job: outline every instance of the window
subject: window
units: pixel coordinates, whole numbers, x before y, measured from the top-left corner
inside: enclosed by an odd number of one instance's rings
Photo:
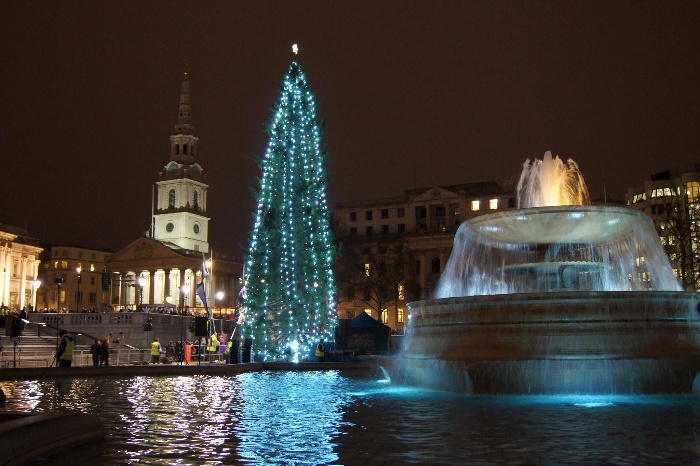
[[[83,251],[81,250],[78,251],[78,256],[79,258],[83,258]]]
[[[183,147],[183,155],[187,155],[187,148],[188,150],[187,144],[184,144]]]
[[[405,217],[405,208],[397,208],[397,216],[398,218],[402,218]]]
[[[388,313],[387,309],[383,309],[381,313],[381,319],[382,323],[386,324],[388,321]]]
[[[61,268],[63,269],[67,269],[68,267],[68,262],[66,261],[61,261]]]
[[[173,232],[174,228],[174,223],[172,222],[168,222],[165,227],[167,232],[169,233]]]
[[[382,234],[388,234],[389,232],[389,226],[387,225],[382,225],[381,228]]]
[[[350,212],[349,217],[349,218],[351,222],[355,222],[357,219],[357,212]]]
[[[397,311],[397,323],[404,323],[405,318],[404,315],[404,309],[402,308],[398,308]]]
[[[364,266],[365,272],[365,276],[369,277],[370,275],[370,265],[369,263],[365,263]]]
[[[97,298],[96,293],[92,292],[90,293],[89,294],[89,304],[96,304],[97,300]]]
[[[373,217],[372,212],[373,211],[369,210],[365,212],[365,220],[372,220]]]
[[[199,224],[195,223],[193,226],[193,230],[195,234],[199,234],[200,230],[200,228]]]
[[[489,209],[494,210],[498,209],[498,199],[493,199],[489,200]]]
[[[381,218],[384,219],[388,219],[389,217],[389,210],[387,209],[382,209],[381,212]]]
[[[445,217],[446,213],[446,207],[443,205],[439,206],[436,206],[435,211],[435,215],[438,217]]]
[[[197,190],[196,189],[193,193],[193,206],[195,210],[199,210],[199,201],[198,203],[199,198],[199,194]]]
[[[398,233],[401,234],[405,232],[406,228],[405,224],[401,223],[403,224],[398,224]]]
[[[371,314],[371,310],[370,308],[366,308],[365,307],[364,312],[370,316],[373,314]]]
[[[475,201],[471,201],[471,210],[474,211],[478,211],[480,208],[480,201],[476,200]]]
[[[357,229],[356,227],[352,227],[351,229],[350,227],[349,234],[351,236],[357,236]]]
[[[693,182],[689,182],[685,184],[686,195],[688,202],[700,202],[700,183],[695,181]]]
[[[346,314],[347,319],[353,319],[354,315],[353,311],[347,311]]]
[[[90,283],[91,285],[95,285],[96,283],[96,278],[95,276],[91,276],[90,279]]]
[[[398,299],[401,300],[405,300],[405,288],[403,284],[399,283],[398,286]]]
[[[371,226],[367,226],[366,229],[366,233],[365,231],[366,236],[371,236],[373,233],[373,227]]]
[[[440,272],[440,262],[439,258],[433,258],[431,262],[431,270],[432,274],[439,274]]]
[[[175,154],[178,155],[179,155],[180,149],[179,151],[180,147],[178,143],[175,147]]]
[[[175,208],[176,198],[176,194],[175,189],[171,189],[169,192],[168,197],[168,207],[169,209],[173,209]]]

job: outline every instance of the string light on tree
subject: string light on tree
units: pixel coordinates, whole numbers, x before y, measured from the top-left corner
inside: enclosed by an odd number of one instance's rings
[[[298,47],[295,43],[293,47],[294,56],[282,83],[282,90],[266,129],[269,136],[268,150],[259,162],[262,175],[258,192],[254,226],[246,259],[244,291],[241,296],[245,335],[252,337],[256,360],[287,360],[296,361],[320,339],[331,340],[337,321],[335,306],[335,285],[331,267],[335,253],[330,227],[326,196],[327,174],[324,168],[326,152],[320,150],[321,128],[318,124],[314,99],[305,76],[297,61]]]

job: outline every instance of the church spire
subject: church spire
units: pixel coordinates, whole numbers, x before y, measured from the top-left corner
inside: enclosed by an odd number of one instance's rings
[[[191,125],[190,102],[188,74],[188,63],[185,61],[184,76],[181,88],[179,111],[177,123],[175,126],[175,130],[176,134],[193,134],[195,128]]]

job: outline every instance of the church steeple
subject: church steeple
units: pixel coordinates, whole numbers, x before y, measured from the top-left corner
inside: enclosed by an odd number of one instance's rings
[[[195,131],[194,127],[191,123],[191,118],[188,65],[185,62],[184,78],[181,86],[179,112],[177,122],[174,128],[174,134],[170,136],[171,144],[171,160],[183,164],[192,164],[196,162],[196,145],[198,138],[194,136]]]
[[[194,134],[194,128],[191,124],[190,103],[189,85],[188,76],[188,65],[185,61],[184,78],[181,87],[179,111],[177,122],[175,126],[175,134]]]
[[[208,186],[201,166],[197,160],[197,138],[194,134],[194,128],[191,123],[189,81],[189,72],[185,63],[184,77],[181,88],[178,118],[174,133],[170,137],[171,147],[170,160],[161,172],[160,176],[161,180],[157,182],[152,231],[152,238],[185,249],[205,252],[209,250],[208,238],[207,195]]]

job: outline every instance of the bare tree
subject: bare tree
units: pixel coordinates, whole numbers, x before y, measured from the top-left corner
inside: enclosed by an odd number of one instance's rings
[[[375,310],[378,316],[393,303],[395,308],[397,300],[403,299],[401,286],[405,285],[407,276],[406,267],[408,260],[406,247],[402,241],[391,241],[381,236],[364,241],[343,244],[343,251],[336,265],[336,279],[339,286],[338,299],[346,298],[352,302],[359,300],[366,307]]]

